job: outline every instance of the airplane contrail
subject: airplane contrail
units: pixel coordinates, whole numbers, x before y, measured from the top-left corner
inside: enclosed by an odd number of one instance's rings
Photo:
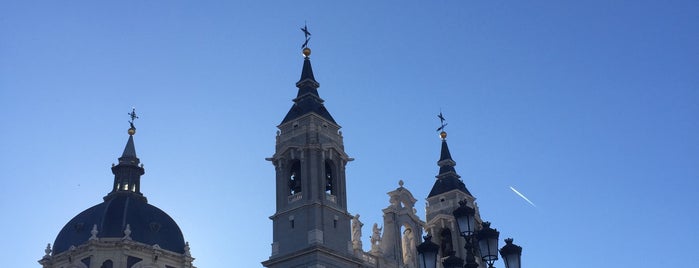
[[[534,207],[536,207],[536,205],[525,196],[514,188],[515,187],[510,186],[509,188],[515,193],[526,201]]]

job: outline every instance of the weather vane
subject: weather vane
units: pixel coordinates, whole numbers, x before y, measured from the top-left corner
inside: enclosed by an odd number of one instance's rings
[[[131,120],[129,121],[131,129],[132,129],[136,130],[135,129],[134,123],[133,125],[134,120],[140,118],[136,115],[135,111],[135,107],[132,107],[132,112],[128,113],[129,117],[130,115]]]
[[[308,43],[310,39],[311,33],[308,31],[307,26],[304,22],[304,27],[302,28],[301,29],[305,36],[305,41],[302,45],[302,48],[307,48]]]
[[[440,120],[440,127],[435,131],[443,131],[444,129],[444,128],[449,124],[444,122],[446,121],[445,119],[441,111],[439,111],[441,112],[437,115]]]

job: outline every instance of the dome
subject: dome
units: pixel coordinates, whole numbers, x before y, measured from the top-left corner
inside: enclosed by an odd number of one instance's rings
[[[88,242],[93,226],[96,225],[98,233],[97,238],[123,238],[127,223],[130,227],[132,240],[149,245],[157,244],[163,249],[183,254],[185,246],[183,234],[174,220],[160,209],[147,203],[144,197],[133,193],[124,192],[108,195],[103,203],[94,206],[80,213],[68,222],[59,233],[53,245],[53,255],[69,250],[71,246],[77,246]]]

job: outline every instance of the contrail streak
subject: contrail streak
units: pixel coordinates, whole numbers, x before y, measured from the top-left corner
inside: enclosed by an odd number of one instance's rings
[[[515,187],[510,186],[509,188],[515,193],[526,201],[534,207],[536,207],[536,205],[525,196],[514,188]]]

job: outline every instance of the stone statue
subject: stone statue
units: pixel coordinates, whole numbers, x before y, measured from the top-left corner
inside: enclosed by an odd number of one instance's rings
[[[353,217],[352,222],[352,241],[353,249],[357,250],[361,250],[362,248],[361,233],[361,229],[363,225],[359,219],[360,216],[361,215],[357,214]]]
[[[416,251],[416,246],[414,236],[410,228],[406,228],[403,234],[402,240],[403,262],[405,268],[415,268],[414,257],[414,251]]]
[[[191,257],[190,247],[188,242],[186,242],[185,245],[184,249],[185,251],[185,256],[190,257]]]
[[[380,231],[381,233],[382,228],[379,228],[377,223],[374,223],[372,228],[372,232],[371,241],[372,246],[377,245],[378,245],[381,240],[381,236]]]
[[[379,228],[377,223],[374,223],[372,229],[372,234],[370,238],[371,244],[371,251],[374,252],[379,252],[380,250],[381,234],[382,228]]]

